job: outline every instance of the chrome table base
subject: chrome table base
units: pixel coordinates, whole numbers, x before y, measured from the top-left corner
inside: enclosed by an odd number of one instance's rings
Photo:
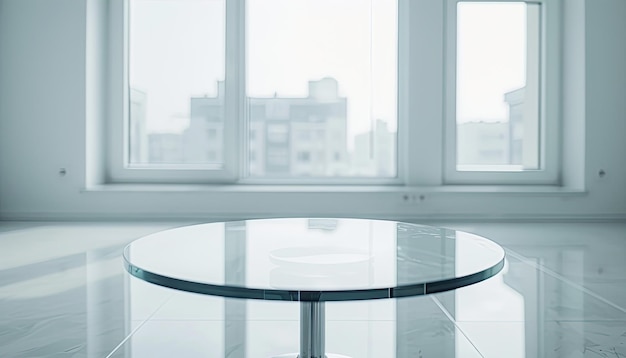
[[[324,358],[325,350],[325,302],[311,302],[301,301],[300,306],[300,353],[299,357],[304,358]]]
[[[324,302],[314,302],[300,301],[300,353],[283,354],[271,358],[351,358],[345,355],[325,353],[325,306]]]

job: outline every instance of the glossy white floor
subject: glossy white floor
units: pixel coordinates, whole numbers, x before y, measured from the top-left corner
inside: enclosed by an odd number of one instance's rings
[[[298,350],[298,307],[295,303],[230,300],[170,291],[129,277],[123,270],[120,255],[124,244],[142,235],[185,223],[34,223],[0,222],[0,357],[271,357]],[[507,250],[507,265],[501,274],[482,283],[444,294],[397,300],[327,304],[326,351],[359,357],[626,357],[626,223],[513,223],[469,224],[437,223],[441,226],[477,233],[500,243]]]

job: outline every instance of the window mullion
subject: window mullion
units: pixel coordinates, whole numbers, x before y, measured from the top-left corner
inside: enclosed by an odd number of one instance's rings
[[[107,69],[109,74],[108,91],[108,102],[107,115],[110,119],[106,128],[108,132],[107,170],[105,181],[109,181],[123,172],[128,159],[128,143],[126,139],[128,124],[128,97],[127,82],[128,70],[127,66],[128,26],[127,1],[109,1],[108,36],[110,40],[108,48]]]
[[[398,54],[397,75],[398,81],[397,86],[397,114],[398,124],[396,150],[397,172],[397,177],[403,184],[408,185],[412,183],[412,177],[410,173],[410,167],[411,157],[408,149],[411,137],[407,134],[410,127],[410,114],[409,105],[411,101],[409,96],[410,82],[409,78],[411,61],[410,58],[410,28],[411,24],[410,17],[410,0],[398,0]]]
[[[451,1],[446,1],[444,28],[445,28],[445,52],[444,56],[445,70],[444,80],[445,84],[444,101],[445,107],[443,119],[444,141],[444,176],[448,177],[456,171],[457,153],[457,143],[456,102],[457,88],[456,81],[457,53],[456,49],[457,33],[457,24],[456,9],[458,1],[453,0]]]
[[[407,160],[406,184],[410,186],[434,186],[441,185],[442,181],[443,133],[442,129],[444,84],[442,80],[444,72],[444,39],[443,35],[444,21],[444,7],[440,1],[412,1],[410,5],[409,14],[411,20],[409,26],[409,56],[410,60],[408,106],[409,118],[407,132],[403,135],[407,143],[399,149],[406,151]]]
[[[542,98],[543,102],[540,106],[542,115],[545,120],[542,127],[542,135],[540,139],[544,149],[543,159],[548,177],[559,183],[560,162],[562,157],[559,148],[562,140],[560,131],[562,127],[562,115],[561,104],[563,100],[562,93],[562,81],[561,66],[563,57],[562,52],[561,40],[563,36],[561,24],[562,20],[562,6],[560,1],[546,1],[541,3],[541,25],[542,31],[540,35],[541,46],[540,50],[543,54],[540,59],[541,63],[542,80],[540,84],[540,90],[543,94]]]
[[[245,92],[245,58],[244,54],[245,44],[245,24],[244,20],[245,10],[244,0],[226,1],[226,32],[225,39],[226,53],[225,98],[224,141],[224,166],[231,180],[236,180],[241,176],[242,150],[240,143],[243,143],[245,125],[244,120]]]

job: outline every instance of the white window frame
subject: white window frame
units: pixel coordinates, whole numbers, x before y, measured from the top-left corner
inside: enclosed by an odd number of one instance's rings
[[[127,142],[129,113],[128,94],[128,23],[127,0],[108,0],[108,90],[106,183],[134,183],[282,185],[378,185],[413,187],[438,187],[481,184],[498,185],[561,185],[561,60],[561,0],[534,0],[526,2],[541,4],[542,13],[541,24],[541,116],[542,170],[511,172],[473,172],[456,170],[456,77],[456,5],[460,0],[398,0],[397,113],[396,178],[347,177],[285,178],[248,177],[248,129],[245,90],[245,0],[226,0],[226,51],[225,84],[227,112],[225,124],[224,170],[209,170],[205,167],[190,168],[176,165],[144,168],[128,167],[125,160],[128,156]],[[513,0],[482,0],[481,2],[520,2]]]
[[[128,60],[129,8],[127,0],[110,0],[109,5],[109,56],[108,60],[110,77],[109,87],[109,110],[108,161],[107,182],[175,183],[227,183],[235,181],[239,175],[239,153],[240,147],[238,141],[240,122],[232,120],[224,120],[223,165],[218,167],[168,164],[160,165],[129,165],[129,141],[127,140],[129,132],[129,109]],[[242,68],[237,66],[242,55],[243,39],[238,37],[243,25],[237,15],[243,0],[228,0],[224,2],[226,7],[225,30],[225,118],[240,118],[243,105]]]
[[[554,185],[560,184],[560,152],[560,127],[561,79],[560,68],[561,58],[560,0],[446,0],[445,21],[445,56],[446,66],[445,70],[444,129],[444,184],[531,184]],[[500,3],[523,3],[540,5],[540,25],[539,102],[540,121],[539,126],[540,166],[539,170],[508,171],[498,170],[496,165],[492,170],[461,171],[457,169],[456,74],[457,63],[456,48],[457,4],[462,2],[479,3],[495,2]]]
[[[205,166],[193,167],[187,164],[175,165],[129,165],[129,144],[127,139],[129,131],[128,40],[129,31],[128,27],[129,11],[128,0],[109,0],[109,47],[108,52],[109,98],[106,182],[111,183],[190,183],[213,184],[247,184],[350,185],[354,184],[377,185],[402,184],[401,166],[397,165],[396,178],[355,177],[303,178],[296,177],[280,178],[248,177],[248,127],[245,89],[245,0],[225,0],[226,7],[225,32],[225,112],[223,165],[222,169]],[[398,0],[398,42],[400,47],[404,24],[400,24],[401,6],[406,6],[407,0]],[[400,76],[400,62],[397,73],[397,87],[402,88],[405,76]],[[401,153],[399,137],[396,146],[396,161],[400,162]],[[398,134],[404,122],[398,110]],[[401,93],[398,89],[397,101],[398,105],[403,101]]]

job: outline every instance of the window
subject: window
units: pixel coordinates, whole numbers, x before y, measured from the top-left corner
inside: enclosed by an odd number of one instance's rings
[[[297,153],[297,160],[300,162],[306,163],[310,162],[311,158],[310,152],[302,151]]]
[[[172,1],[146,0],[111,0],[110,7],[109,36],[111,40],[109,70],[111,74],[110,97],[111,132],[108,174],[110,182],[189,182],[232,181],[237,175],[236,158],[238,147],[233,139],[236,134],[235,124],[224,119],[232,116],[233,109],[222,99],[226,90],[222,81],[226,75],[226,53],[229,48],[226,39],[226,0],[199,1],[193,0]]]
[[[129,40],[128,55],[130,100],[132,104],[129,120],[130,127],[135,129],[129,138],[130,155],[128,167],[157,165],[163,162],[146,161],[141,158],[151,158],[150,153],[174,151],[182,153],[176,160],[170,160],[170,164],[219,165],[223,158],[217,159],[216,152],[223,150],[222,145],[224,114],[224,102],[216,99],[220,97],[219,80],[223,79],[225,74],[224,38],[225,34],[225,4],[223,0],[198,1],[188,0],[177,1],[133,0],[129,2]],[[148,137],[157,135],[181,138],[177,141],[171,140],[165,148],[162,141],[149,141]],[[176,149],[175,142],[181,147]],[[206,148],[215,148],[207,152]]]
[[[298,176],[320,180],[362,178],[396,180],[397,172],[372,175],[362,173],[380,173],[377,167],[366,170],[355,168],[351,158],[359,155],[355,138],[373,131],[374,119],[385,121],[394,137],[397,130],[397,57],[398,37],[397,0],[344,0],[340,6],[333,0],[255,0],[237,1],[215,0],[126,0],[123,7],[126,14],[124,58],[125,76],[126,120],[120,132],[123,149],[114,154],[112,176],[121,181],[169,181],[173,180],[206,182],[251,180],[268,177],[297,181]],[[315,155],[308,160],[315,173],[304,173],[293,165],[292,160],[305,150],[325,151],[319,162]],[[247,154],[251,149],[264,154],[265,160],[253,162]],[[381,153],[396,153],[396,140],[386,143],[389,148],[380,148]],[[168,135],[168,143],[149,138]],[[339,160],[325,161],[336,152],[340,153]],[[370,161],[367,165],[377,166],[380,161]],[[167,157],[167,161],[153,159]]]
[[[452,184],[559,184],[560,60],[559,0],[514,0],[488,1],[445,0],[445,6],[404,0],[223,0],[112,0],[113,6],[111,69],[112,107],[109,176],[113,182],[276,183],[313,184],[403,184],[409,186],[441,186]]]
[[[251,123],[281,120],[289,122],[288,135],[293,138],[287,146],[291,153],[300,153],[316,146],[325,153],[305,160],[298,154],[298,161],[310,161],[310,165],[317,168],[314,173],[303,173],[294,169],[289,176],[302,175],[324,177],[334,176],[347,177],[360,176],[363,171],[347,158],[360,155],[354,141],[358,135],[372,131],[373,118],[379,118],[388,123],[392,131],[396,131],[397,19],[396,0],[344,0],[339,3],[333,0],[246,0],[246,93],[250,106],[262,106],[266,110],[249,110]],[[335,152],[347,153],[346,160],[326,161]],[[377,149],[376,156],[384,150],[395,153],[395,142],[386,143],[391,147]],[[318,141],[312,144],[304,143],[315,134]],[[394,171],[382,177],[397,177]],[[379,165],[376,160],[369,165]],[[267,169],[265,175],[273,174]]]
[[[455,0],[449,2],[447,27],[448,51],[446,112],[446,180],[451,183],[466,182],[489,183],[542,181],[548,183],[556,181],[555,161],[557,137],[553,135],[552,129],[558,118],[553,109],[554,103],[546,101],[546,88],[558,86],[558,82],[549,80],[554,68],[547,67],[546,56],[558,56],[558,51],[548,46],[546,14],[552,15],[553,9],[546,11],[546,5],[556,1],[511,1],[489,2]]]

